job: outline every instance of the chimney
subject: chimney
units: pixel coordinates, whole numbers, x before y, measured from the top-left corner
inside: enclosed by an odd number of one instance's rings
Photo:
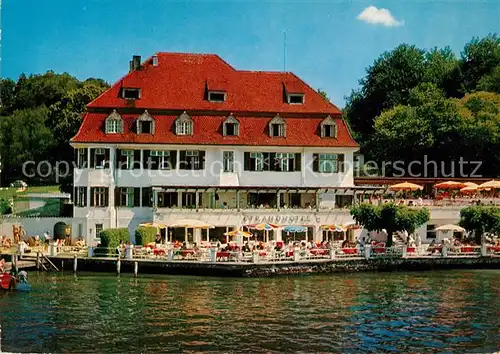
[[[131,66],[131,71],[140,69],[141,64],[141,56],[135,55],[132,57]]]
[[[152,64],[154,67],[158,66],[158,56],[156,55],[155,54],[152,58]]]
[[[129,61],[129,72],[132,72],[133,70],[133,61],[131,61],[133,60]]]

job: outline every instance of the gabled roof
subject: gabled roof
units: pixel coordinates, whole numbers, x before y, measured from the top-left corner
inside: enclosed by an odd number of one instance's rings
[[[130,72],[88,105],[89,111],[100,108],[125,108],[130,106],[130,101],[122,98],[120,94],[121,88],[141,88],[141,98],[134,101],[134,107],[152,110],[156,109],[167,110],[189,110],[237,112],[299,113],[324,113],[335,115],[342,113],[338,108],[326,100],[293,73],[285,72],[245,71],[235,69],[218,56],[211,54],[157,53],[158,65],[153,67],[152,57],[145,61],[140,69]],[[295,93],[304,93],[307,97],[303,105],[290,105],[284,101],[284,90]],[[227,93],[226,102],[210,102],[204,97],[207,90],[221,90]]]
[[[133,125],[139,114],[122,114],[123,124],[123,134],[105,134],[103,130],[104,121],[108,115],[107,113],[86,113],[84,121],[78,133],[71,141],[75,143],[142,143],[165,144],[192,144],[225,145],[272,146],[340,147],[358,147],[357,143],[352,138],[344,121],[340,118],[336,118],[338,129],[338,139],[324,139],[318,134],[319,128],[325,117],[306,117],[294,118],[288,117],[284,118],[287,129],[287,137],[270,137],[267,130],[272,117],[236,116],[240,124],[239,129],[239,136],[223,136],[221,132],[221,125],[228,117],[224,115],[216,116],[201,116],[191,115],[194,130],[192,135],[175,135],[174,124],[179,115],[153,115],[155,122],[155,134],[138,134],[134,132]]]

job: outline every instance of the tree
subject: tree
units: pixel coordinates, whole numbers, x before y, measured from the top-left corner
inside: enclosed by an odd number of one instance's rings
[[[353,206],[350,211],[355,221],[369,231],[381,231],[385,229],[388,235],[387,246],[391,247],[393,242],[392,237],[395,232],[408,232],[408,234],[414,233],[417,228],[429,221],[429,212],[426,208],[412,209],[404,205],[397,205],[394,203],[387,203],[379,206],[375,206],[371,204],[362,204]]]
[[[317,90],[317,91],[325,100],[330,101],[329,97],[327,95],[326,91],[324,91],[320,89]]]
[[[500,38],[498,38],[496,34],[490,34],[483,39],[473,38],[470,42],[466,44],[462,53],[461,64],[462,93],[472,92],[475,91],[480,81],[484,76],[492,73],[494,69],[500,66]]]
[[[477,90],[480,91],[486,91],[498,93],[500,94],[500,66],[498,66],[493,69],[491,73],[484,75],[479,81],[477,86]]]
[[[500,208],[487,206],[471,206],[465,208],[460,211],[460,220],[459,225],[463,227],[473,235],[476,244],[481,244],[484,233],[496,234],[500,234]]]

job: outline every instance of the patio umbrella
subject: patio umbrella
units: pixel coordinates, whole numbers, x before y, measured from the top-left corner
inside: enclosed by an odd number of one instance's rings
[[[408,182],[404,182],[402,183],[396,184],[389,186],[389,190],[396,191],[409,191],[422,190],[423,188],[422,186]]]
[[[463,193],[474,193],[478,191],[478,187],[477,185],[475,186],[467,186],[463,188],[460,189],[460,192]]]
[[[210,224],[204,222],[200,220],[194,219],[181,219],[174,223],[167,226],[177,228],[175,227],[193,228],[206,229],[210,228],[214,228],[214,226]]]
[[[340,225],[332,224],[330,225],[322,225],[321,228],[326,231],[342,232],[346,230]]]
[[[224,233],[225,236],[240,237],[251,237],[252,235],[252,233],[244,231],[238,230],[234,230],[236,231],[232,231]]]
[[[486,182],[478,186],[478,190],[496,189],[500,189],[500,181],[495,180],[491,180],[491,181]]]
[[[356,230],[361,228],[362,227],[358,224],[354,223],[348,223],[341,226],[346,230]]]
[[[138,226],[143,227],[149,227],[164,228],[167,226],[164,224],[152,222],[147,222],[149,223],[142,223]]]
[[[478,184],[471,182],[466,182],[464,183],[466,187],[478,187]]]
[[[247,225],[248,228],[252,229],[261,230],[265,230],[266,240],[267,243],[269,239],[269,231],[272,230],[279,229],[280,227],[279,225],[273,224],[262,223],[262,224],[251,225]]]
[[[465,229],[461,227],[458,225],[451,224],[448,224],[440,226],[434,229],[437,231],[446,231],[461,232],[465,232]]]
[[[434,186],[435,189],[450,189],[448,190],[456,189],[460,189],[468,186],[465,183],[452,181],[445,181],[447,182],[442,182],[435,185]]]
[[[283,229],[284,232],[294,233],[305,232],[307,231],[307,227],[303,226],[299,226],[292,225],[288,226],[285,226]]]

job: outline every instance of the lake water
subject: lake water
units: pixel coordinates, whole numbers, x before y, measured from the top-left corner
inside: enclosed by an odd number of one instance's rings
[[[492,352],[500,350],[500,270],[456,271],[416,273],[367,273],[321,276],[303,276],[261,279],[211,278],[140,275],[138,280],[126,275],[119,276],[83,273],[77,275],[33,272],[29,277],[33,287],[32,293],[0,293],[1,351],[20,352],[197,352],[201,351],[250,353],[261,352],[380,352],[384,351],[415,352]]]

